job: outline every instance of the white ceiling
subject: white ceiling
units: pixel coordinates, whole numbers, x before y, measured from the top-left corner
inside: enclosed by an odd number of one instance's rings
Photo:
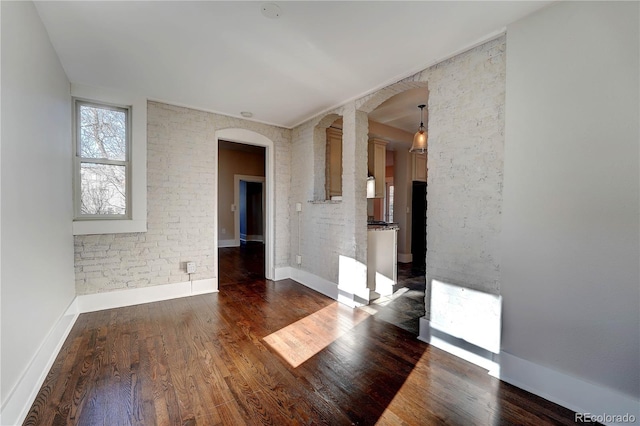
[[[290,128],[319,113],[371,92],[412,74],[498,34],[510,23],[544,6],[550,2],[497,1],[447,2],[426,1],[334,2],[281,1],[277,3],[282,13],[279,19],[270,19],[260,13],[265,2],[179,1],[104,2],[92,1],[45,2],[35,3],[70,82],[131,91],[161,101],[237,116],[243,111],[252,111],[254,120]],[[414,104],[409,114],[418,119],[420,112]]]

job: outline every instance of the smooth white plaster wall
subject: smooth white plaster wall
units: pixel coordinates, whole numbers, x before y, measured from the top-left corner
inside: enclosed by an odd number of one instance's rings
[[[2,121],[1,192],[2,196],[1,217],[1,361],[2,381],[0,390],[3,403],[53,327],[62,316],[75,296],[73,261],[72,212],[72,170],[70,85],[32,2],[1,2],[1,32],[2,94],[1,105]]]
[[[639,157],[639,2],[561,2],[509,26],[507,44],[506,137],[502,247],[503,351],[520,358],[636,397],[640,396]]]

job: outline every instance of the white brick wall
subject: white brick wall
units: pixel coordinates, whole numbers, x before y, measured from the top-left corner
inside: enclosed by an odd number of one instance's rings
[[[335,283],[338,281],[338,254],[342,253],[341,248],[345,240],[344,211],[344,202],[337,202],[315,203],[311,202],[325,192],[317,190],[320,182],[314,175],[314,170],[324,169],[324,156],[317,157],[313,155],[320,150],[314,149],[314,128],[328,116],[343,115],[342,108],[305,123],[295,128],[292,133],[292,156],[293,160],[291,166],[291,255],[290,264],[297,267],[295,259],[297,254],[302,255],[302,269]],[[296,202],[302,203],[302,213],[296,213],[295,207]],[[345,195],[345,181],[343,177],[343,198]],[[343,157],[346,138],[343,134]],[[300,233],[298,233],[298,215],[300,219]],[[317,163],[322,163],[320,168]]]
[[[427,282],[434,279],[494,294],[500,294],[499,238],[501,227],[504,143],[504,110],[506,79],[505,38],[501,37],[441,63],[424,72],[421,78],[429,81],[429,132],[427,232]],[[427,318],[429,306],[427,302]]]
[[[309,121],[294,129],[292,138],[294,162],[292,169],[292,202],[303,202],[304,211],[301,215],[301,241],[302,269],[334,282],[338,279],[338,255],[342,254],[360,261],[366,260],[366,206],[365,185],[367,161],[366,142],[366,115],[391,96],[416,87],[429,87],[429,135],[427,236],[428,240],[427,267],[427,282],[433,279],[495,294],[500,291],[500,266],[498,254],[498,239],[501,228],[504,134],[505,60],[505,37],[500,37],[342,107],[343,123],[343,202],[339,204],[310,204],[305,202],[313,198],[313,181],[314,159],[312,155],[313,127],[327,114]],[[292,230],[292,266],[297,252],[297,230]],[[428,318],[429,300],[428,293],[426,303]]]
[[[311,120],[293,129],[292,140],[292,169],[291,198],[292,202],[291,265],[296,266],[295,257],[299,253],[303,258],[301,269],[337,284],[339,271],[339,256],[342,255],[362,263],[366,263],[366,188],[367,166],[367,134],[368,128],[367,115],[355,110],[355,103],[350,103],[338,109]],[[313,155],[319,150],[314,148],[314,130],[318,125],[323,126],[328,120],[332,122],[335,113],[343,117],[343,177],[342,182],[343,202],[309,202],[319,197],[318,180],[312,171],[324,169],[324,155]],[[303,210],[300,214],[300,235],[299,237],[295,206],[296,201],[303,203]]]
[[[275,145],[276,194],[275,207],[275,267],[289,265],[289,202],[291,134],[289,130],[205,112],[153,102],[148,102],[148,156],[147,173],[148,233],[75,236],[75,258],[76,290],[79,295],[189,281],[183,263],[187,261],[197,261],[198,272],[191,277],[195,280],[217,277],[217,254],[213,251],[214,233],[214,214],[217,207],[217,199],[214,184],[217,171],[217,161],[214,145],[215,131],[227,128],[240,128],[252,130],[272,140]]]

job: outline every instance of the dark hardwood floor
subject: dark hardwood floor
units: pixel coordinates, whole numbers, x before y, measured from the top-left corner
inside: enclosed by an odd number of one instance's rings
[[[389,322],[396,298],[373,309],[350,309],[289,279],[277,282],[251,278],[222,285],[218,293],[83,314],[79,317],[38,394],[24,425],[241,425],[245,424],[410,425],[516,425],[573,424],[573,412],[490,377],[485,370],[416,340],[415,334]],[[397,317],[398,322],[408,326],[410,319]],[[251,276],[246,270],[237,276]]]
[[[264,278],[265,266],[265,247],[263,243],[259,242],[242,242],[239,247],[235,247],[219,248],[219,286],[244,282]]]

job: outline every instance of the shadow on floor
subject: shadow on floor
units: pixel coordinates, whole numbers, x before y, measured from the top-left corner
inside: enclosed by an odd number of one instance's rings
[[[417,336],[419,333],[419,319],[425,315],[425,289],[426,287],[424,269],[416,268],[410,263],[398,263],[398,282],[394,294],[382,297],[374,301],[368,306],[361,308],[374,315],[376,319],[388,322],[401,328]]]

